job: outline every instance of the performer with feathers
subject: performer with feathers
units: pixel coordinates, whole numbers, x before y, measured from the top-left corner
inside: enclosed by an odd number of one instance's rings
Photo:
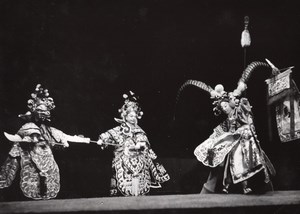
[[[203,186],[201,193],[212,193],[219,192],[229,193],[231,189],[230,187],[236,184],[241,184],[243,194],[250,194],[253,190],[249,184],[249,179],[259,174],[264,174],[264,182],[270,184],[270,175],[274,175],[275,171],[271,163],[261,147],[257,137],[253,121],[253,117],[250,104],[247,98],[241,96],[247,87],[246,83],[254,69],[260,66],[270,66],[266,63],[258,62],[252,62],[245,70],[240,80],[236,89],[232,92],[226,92],[221,84],[217,85],[214,89],[201,81],[193,80],[186,81],[179,90],[179,94],[187,86],[192,85],[204,90],[210,94],[214,106],[213,111],[216,116],[223,114],[227,115],[226,119],[214,129],[208,139],[195,148],[194,154],[201,163],[212,168],[211,172],[207,181]],[[220,182],[222,187],[218,189]]]

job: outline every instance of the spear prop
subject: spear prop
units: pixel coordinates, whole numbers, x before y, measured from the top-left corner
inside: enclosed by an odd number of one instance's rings
[[[121,146],[119,144],[115,144],[111,143],[103,142],[102,145],[108,145],[117,147]],[[90,143],[97,143],[97,141],[90,140]]]

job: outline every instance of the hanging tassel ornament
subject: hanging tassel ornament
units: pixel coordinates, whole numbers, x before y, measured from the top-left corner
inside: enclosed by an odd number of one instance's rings
[[[242,48],[249,47],[251,43],[251,39],[250,34],[248,28],[249,22],[249,18],[250,17],[246,16],[244,18],[244,29],[241,36],[241,44]]]

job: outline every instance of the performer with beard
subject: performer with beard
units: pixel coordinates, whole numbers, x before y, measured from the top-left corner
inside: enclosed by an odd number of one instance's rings
[[[13,144],[8,157],[1,168],[0,173],[0,189],[10,187],[16,177],[19,170],[20,170],[20,187],[24,196],[33,199],[50,199],[56,197],[60,189],[60,176],[58,166],[53,156],[52,151],[53,148],[60,147],[64,148],[69,146],[68,142],[80,142],[89,143],[90,139],[77,136],[70,136],[53,127],[49,126],[48,122],[50,121],[51,113],[49,112],[55,108],[53,99],[50,97],[47,89],[43,89],[39,83],[35,90],[31,95],[31,99],[28,100],[28,106],[29,110],[26,114],[18,115],[27,122],[19,130],[16,135],[12,135],[5,133],[5,135]]]

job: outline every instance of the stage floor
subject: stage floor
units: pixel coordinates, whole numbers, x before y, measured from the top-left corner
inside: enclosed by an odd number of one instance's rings
[[[143,196],[141,197],[113,197],[91,198],[67,199],[39,201],[0,202],[0,213],[69,213],[104,212],[123,213],[121,212],[132,213],[197,213],[248,213],[247,210],[251,213],[256,212],[256,214],[261,213],[300,213],[300,191],[276,191],[261,195],[249,195],[231,194],[227,195],[221,194],[212,194],[202,195],[198,194],[176,195]]]

